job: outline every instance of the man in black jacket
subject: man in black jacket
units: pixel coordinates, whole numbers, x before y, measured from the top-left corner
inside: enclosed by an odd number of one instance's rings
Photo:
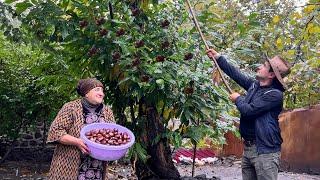
[[[251,180],[255,179],[262,180],[264,179],[269,180],[277,179],[280,157],[281,146],[282,140],[278,120],[278,116],[282,110],[283,102],[283,93],[286,87],[286,86],[282,78],[290,72],[290,65],[278,56],[276,56],[271,59],[266,60],[263,65],[259,66],[256,73],[256,80],[248,77],[243,74],[236,68],[227,62],[226,57],[219,55],[214,49],[209,49],[207,53],[210,58],[215,58],[221,69],[238,84],[246,90],[247,94],[243,96],[235,92],[230,95],[230,99],[235,103],[241,115],[240,122],[240,132],[244,145],[244,152],[242,160],[242,176],[244,180]]]

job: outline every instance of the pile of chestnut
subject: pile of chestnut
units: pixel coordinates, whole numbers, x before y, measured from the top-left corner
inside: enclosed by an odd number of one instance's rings
[[[119,132],[117,128],[111,129],[104,128],[102,129],[94,129],[85,133],[85,135],[88,139],[92,141],[100,144],[107,145],[118,146],[126,144],[131,141],[130,137],[127,132]]]

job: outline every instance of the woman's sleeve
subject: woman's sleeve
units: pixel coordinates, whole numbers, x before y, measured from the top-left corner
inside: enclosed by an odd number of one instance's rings
[[[71,107],[67,104],[65,105],[64,105],[58,113],[56,117],[52,123],[48,132],[47,143],[54,143],[58,141],[61,137],[67,134],[72,125],[72,114]]]

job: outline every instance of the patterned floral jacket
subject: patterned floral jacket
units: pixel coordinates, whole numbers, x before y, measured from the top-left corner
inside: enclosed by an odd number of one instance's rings
[[[50,168],[49,177],[50,180],[76,180],[80,163],[80,157],[81,153],[79,149],[75,146],[68,145],[64,145],[56,142],[64,135],[68,134],[75,137],[80,137],[80,131],[84,124],[83,108],[81,103],[81,99],[77,99],[77,100],[66,103],[62,108],[52,123],[48,133],[47,143],[55,143],[56,147],[54,153]],[[103,110],[101,117],[103,117],[104,121],[107,122],[115,123],[114,117],[112,111],[108,106],[104,106]],[[107,173],[107,164],[105,161],[104,166],[104,172]],[[103,179],[107,179],[106,173]]]

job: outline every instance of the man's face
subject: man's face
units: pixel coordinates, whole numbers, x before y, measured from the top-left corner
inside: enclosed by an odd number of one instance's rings
[[[274,78],[275,76],[273,72],[269,72],[271,67],[269,62],[267,61],[265,61],[264,64],[261,65],[257,68],[256,73],[256,79],[259,80],[265,80]]]
[[[105,95],[103,91],[103,88],[101,87],[97,87],[95,88],[94,88],[88,92],[85,96],[90,103],[95,105],[100,104],[103,102],[103,99]]]

